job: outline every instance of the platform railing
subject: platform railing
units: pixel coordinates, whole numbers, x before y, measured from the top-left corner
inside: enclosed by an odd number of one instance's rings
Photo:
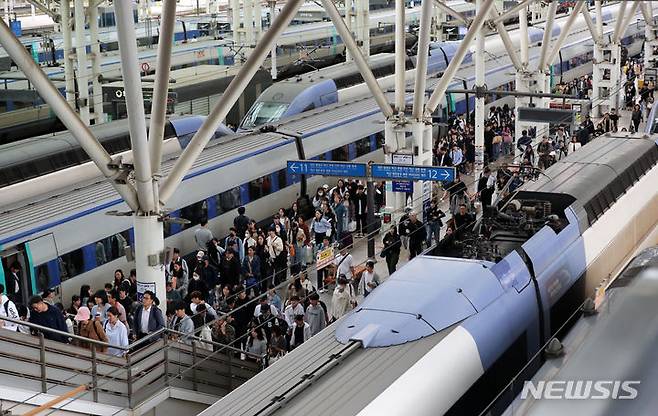
[[[82,385],[88,387],[74,398],[122,407],[135,408],[158,392],[170,386],[197,391],[219,397],[227,394],[256,374],[267,364],[267,357],[248,353],[232,347],[165,328],[126,347],[117,346],[3,316],[2,320],[27,327],[37,336],[0,329],[0,372],[3,376],[3,384],[35,392],[35,396],[42,393],[60,395]],[[64,336],[76,343],[84,343],[88,348],[46,339],[46,333]],[[104,353],[107,348],[114,348],[126,352],[121,356],[114,356]],[[174,339],[184,336],[189,345]]]

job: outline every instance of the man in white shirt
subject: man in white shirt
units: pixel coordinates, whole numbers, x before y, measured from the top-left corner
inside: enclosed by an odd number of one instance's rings
[[[372,260],[368,260],[366,263],[366,270],[362,274],[361,278],[359,282],[359,291],[365,298],[371,292],[381,283],[379,275],[374,271],[375,262]]]
[[[580,149],[581,145],[578,141],[576,136],[574,136],[568,146],[568,153],[570,153]]]
[[[343,248],[339,254],[334,260],[334,264],[337,266],[336,276],[344,275],[348,280],[352,281],[354,276],[354,268],[353,259],[352,255],[348,253],[347,248]]]
[[[193,315],[197,314],[197,309],[198,305],[203,304],[206,306],[206,310],[208,314],[212,316],[212,319],[217,319],[217,314],[215,310],[207,304],[206,304],[204,299],[199,296],[201,294],[198,292],[193,292],[190,305],[190,309]]]
[[[301,304],[298,296],[295,295],[290,298],[291,304],[287,305],[284,311],[284,317],[290,329],[294,325],[295,316],[302,315],[302,317],[305,313],[304,308]]]
[[[270,309],[272,316],[278,317],[280,313],[278,309],[274,305],[269,303],[268,301],[268,297],[266,296],[262,296],[264,297],[260,298],[260,303],[255,307],[254,312],[254,318],[258,318],[262,313],[262,307],[267,307]]]

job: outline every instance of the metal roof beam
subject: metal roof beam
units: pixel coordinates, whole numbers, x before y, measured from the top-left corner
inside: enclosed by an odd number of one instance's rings
[[[462,13],[455,10],[440,0],[434,0],[435,5],[446,13],[452,16],[465,25],[468,26],[470,22],[469,21]]]
[[[601,44],[602,40],[599,34],[591,16],[590,11],[588,7],[582,7],[581,11],[589,30],[593,38],[597,44]]]
[[[557,1],[552,1],[549,6],[548,15],[545,24],[542,43],[541,48],[539,61],[538,68],[540,70],[546,66],[546,60],[550,46],[550,41],[552,37],[552,33],[553,25],[555,18],[557,7]]]
[[[500,16],[499,12],[497,11],[495,6],[493,6],[490,13],[492,14],[493,22],[500,37],[503,42],[505,48],[517,72],[518,71],[522,71],[523,67],[521,62],[516,52],[513,42],[502,21],[496,22],[496,18]],[[527,38],[527,31],[526,33],[526,40]],[[520,35],[523,36],[523,33]]]
[[[424,107],[425,95],[425,88],[427,80],[426,76],[427,72],[429,50],[431,21],[433,12],[432,2],[425,0],[422,4],[418,43],[417,58],[417,63],[415,73],[413,104],[412,114],[414,118],[418,120],[422,119]]]
[[[495,0],[483,0],[482,10],[475,16],[467,33],[458,48],[453,58],[449,64],[427,103],[425,113],[429,116],[436,110],[444,94],[460,66],[472,42],[484,23]]]
[[[557,40],[554,44],[545,62],[545,67],[538,69],[542,70],[546,70],[552,63],[555,59],[564,42],[569,34],[579,14],[586,2],[582,1],[583,2],[577,2],[574,8],[568,18],[566,23],[562,28],[559,36]]]
[[[176,19],[176,1],[166,1],[162,3],[162,13],[160,27],[160,34],[158,46],[151,112],[150,126],[148,134],[148,142],[152,175],[159,175],[161,166],[163,139],[166,114],[171,62],[171,57]]]
[[[376,78],[370,69],[368,63],[361,50],[358,46],[353,36],[332,0],[322,0],[322,4],[333,23],[337,32],[343,41],[350,54],[369,89],[385,117],[389,117],[393,115],[393,111],[383,91],[379,85]]]
[[[88,126],[84,124],[80,118],[68,104],[57,88],[53,85],[46,75],[36,63],[19,40],[15,37],[11,30],[4,21],[0,18],[0,42],[12,59],[30,80],[39,94],[45,102],[49,104],[58,117],[80,144],[83,149],[90,157],[102,173],[109,181],[132,210],[137,210],[138,206],[136,191],[127,184],[119,184],[115,182],[116,172],[108,166],[112,161],[111,157],[93,135]]]
[[[186,148],[180,156],[159,191],[159,198],[162,203],[166,203],[171,197],[182,180],[214,134],[217,128],[237,101],[269,53],[275,41],[283,32],[305,0],[289,0],[284,6],[260,41],[256,45],[252,53],[247,60],[244,66],[232,80],[206,120],[195,134]]]
[[[615,32],[615,36],[614,41],[616,43],[620,42],[620,41],[627,29],[631,22],[635,17],[638,8],[641,2],[636,0],[633,3],[630,9],[623,19],[619,33]],[[620,18],[622,16],[620,13]]]

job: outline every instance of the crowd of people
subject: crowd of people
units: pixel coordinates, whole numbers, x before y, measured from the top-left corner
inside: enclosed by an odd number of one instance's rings
[[[389,275],[395,272],[404,251],[410,260],[435,243],[441,246],[442,235],[457,239],[463,230],[476,221],[476,214],[495,204],[495,197],[515,192],[525,182],[537,177],[537,171],[546,168],[604,132],[622,130],[619,113],[613,108],[596,124],[586,115],[574,132],[564,125],[554,127],[553,131],[536,140],[537,131],[525,129],[515,141],[514,108],[504,105],[491,107],[485,122],[485,169],[472,185],[465,183],[462,177],[473,172],[475,157],[474,123],[471,116],[464,114],[451,116],[445,132],[435,139],[433,163],[439,166],[454,166],[458,172],[453,183],[443,185],[443,192],[437,192],[421,214],[407,207],[396,224],[368,224],[368,206],[365,183],[355,179],[338,179],[334,186],[322,185],[308,200],[308,209],[302,209],[299,201],[279,209],[265,222],[250,218],[244,206],[238,209],[227,236],[215,236],[204,219],[194,233],[195,252],[185,257],[177,248],[165,268],[166,292],[158,297],[152,292],[137,293],[136,271],[116,270],[112,280],[99,289],[83,285],[67,309],[56,301],[52,290],[31,298],[27,306],[19,304],[18,286],[0,287],[0,315],[57,330],[42,332],[46,338],[89,348],[94,344],[66,334],[73,334],[115,346],[107,349],[96,346],[97,351],[119,356],[126,354],[131,341],[152,337],[167,327],[167,336],[186,344],[215,351],[227,345],[244,352],[247,359],[277,359],[300,345],[354,308],[384,280],[375,270],[376,258],[367,259],[364,265],[350,254],[356,240],[383,227],[381,257]],[[634,109],[630,128],[638,129],[640,121],[653,104],[653,85],[647,83],[634,90],[627,86],[626,95]],[[588,96],[592,77],[584,77],[556,87],[558,91],[579,96]],[[384,182],[374,186],[375,211],[385,206]],[[34,329],[16,322],[0,320],[0,327],[29,334]],[[332,261],[317,267],[318,254],[334,249]],[[628,84],[638,85],[635,75],[642,70],[634,66],[626,71]],[[19,273],[20,265],[11,265],[7,281],[12,285],[11,275]],[[493,164],[502,157],[516,164]],[[325,303],[320,295],[331,292],[331,301]]]

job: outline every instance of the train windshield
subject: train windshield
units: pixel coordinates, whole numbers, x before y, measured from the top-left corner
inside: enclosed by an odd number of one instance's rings
[[[245,116],[242,122],[241,128],[248,129],[275,121],[281,118],[281,117],[289,106],[289,103],[263,102],[256,102]]]

